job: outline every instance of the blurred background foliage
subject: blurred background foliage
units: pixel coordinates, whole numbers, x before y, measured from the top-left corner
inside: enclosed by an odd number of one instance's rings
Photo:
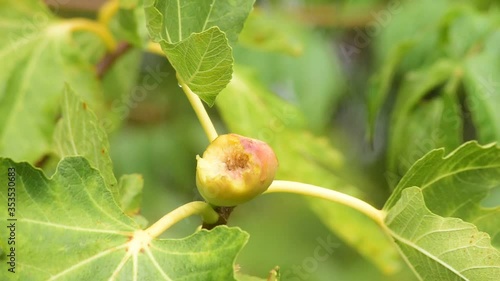
[[[500,5],[494,0],[459,1],[445,0],[397,1],[368,0],[352,1],[310,0],[259,0],[233,49],[236,63],[233,81],[219,97],[215,107],[208,109],[220,133],[235,132],[269,141],[280,158],[280,178],[313,183],[360,197],[381,208],[396,183],[413,162],[433,148],[444,147],[449,151],[468,139],[478,139],[481,144],[500,140]],[[127,52],[103,77],[103,89],[108,106],[110,150],[117,179],[123,174],[138,173],[143,175],[145,186],[141,213],[149,222],[154,221],[181,204],[200,198],[195,187],[195,156],[203,152],[207,144],[206,138],[189,104],[177,83],[174,71],[165,58],[134,49]],[[236,208],[229,223],[251,233],[250,240],[237,260],[242,272],[263,277],[276,265],[280,265],[283,280],[416,280],[370,221],[342,207],[289,195],[268,195]],[[145,34],[140,24],[124,27],[127,17],[143,20],[141,13],[127,11],[127,1],[122,1],[121,16],[110,22],[115,36],[136,46],[141,46],[141,34]],[[47,1],[54,11],[64,17],[83,16],[94,18],[103,1]],[[104,55],[104,47],[93,44],[87,34],[76,34],[75,38],[86,58],[95,63]],[[190,234],[200,221],[192,217],[166,232],[166,237],[183,237]],[[329,239],[337,245],[325,261],[310,262],[315,250]]]

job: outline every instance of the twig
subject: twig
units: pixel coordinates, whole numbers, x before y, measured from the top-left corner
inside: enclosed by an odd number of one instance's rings
[[[217,221],[215,223],[203,222],[202,228],[205,229],[210,230],[220,225],[226,225],[228,221],[229,217],[233,210],[234,210],[235,206],[231,206],[233,207],[215,207],[214,210],[218,213],[219,217]]]
[[[114,65],[118,58],[119,58],[129,51],[132,47],[131,43],[125,42],[122,42],[118,43],[117,47],[114,52],[109,53],[109,52],[100,60],[96,66],[96,71],[98,79],[102,79],[109,69]]]

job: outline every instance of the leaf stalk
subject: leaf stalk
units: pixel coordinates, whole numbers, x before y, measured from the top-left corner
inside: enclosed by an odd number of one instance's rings
[[[187,97],[199,120],[206,134],[209,141],[210,142],[216,139],[218,135],[214,126],[200,98],[196,94],[192,92],[188,85],[178,76],[177,78],[179,82],[179,84],[182,88]]]
[[[386,228],[384,221],[385,213],[381,210],[377,209],[364,201],[349,195],[340,192],[309,184],[297,182],[289,181],[275,180],[264,194],[275,193],[291,193],[305,195],[323,199],[350,207],[364,214],[373,220],[385,230]]]
[[[183,205],[177,208],[169,213],[165,215],[159,220],[144,231],[153,238],[157,237],[160,235],[172,226],[184,219],[190,216],[195,215],[201,215],[204,223],[213,223],[217,222],[219,218],[219,214],[212,208],[210,204],[200,201],[195,201]]]
[[[162,56],[166,56],[166,55],[163,51],[159,43],[154,42],[150,41],[146,46],[145,50],[151,53]]]
[[[63,25],[73,32],[76,31],[88,31],[93,33],[100,37],[106,46],[107,50],[111,52],[115,51],[117,47],[117,43],[113,36],[109,30],[106,26],[96,21],[91,20],[82,18],[75,18],[69,19],[64,21]]]
[[[180,86],[183,90],[187,97],[201,124],[204,131],[210,143],[217,138],[218,134],[199,96],[192,92],[188,85],[177,75],[177,78]],[[153,42],[149,42],[146,48],[147,51],[156,54],[163,56],[166,56],[161,47],[158,43]]]

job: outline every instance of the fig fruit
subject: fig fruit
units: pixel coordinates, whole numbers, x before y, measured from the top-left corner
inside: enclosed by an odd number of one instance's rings
[[[227,134],[218,136],[207,148],[202,157],[197,156],[196,182],[199,192],[206,201],[216,206],[235,206],[247,202],[265,191],[270,185],[274,179],[278,166],[278,162],[275,154],[271,147],[265,142],[235,134]]]

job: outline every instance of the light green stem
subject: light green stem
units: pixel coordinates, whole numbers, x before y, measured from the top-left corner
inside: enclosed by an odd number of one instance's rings
[[[181,206],[169,213],[164,216],[144,231],[151,237],[154,238],[159,236],[169,228],[177,223],[182,220],[190,216],[195,215],[201,215],[203,219],[203,222],[210,224],[216,223],[220,216],[217,213],[208,203],[199,201],[194,201]]]
[[[199,97],[194,93],[192,91],[186,83],[177,75],[177,77],[179,84],[182,88],[196,114],[209,141],[212,142],[218,135],[216,130],[203,104]],[[165,54],[158,43],[151,42],[150,41],[146,47],[146,50],[152,53],[160,55],[165,56]]]
[[[214,126],[201,100],[196,94],[192,92],[188,85],[184,83],[180,77],[177,77],[181,87],[186,95],[198,118],[208,138],[209,142],[211,142],[218,137],[218,135]]]
[[[275,180],[264,194],[273,193],[291,193],[311,196],[324,199],[350,207],[364,214],[372,219],[383,228],[385,229],[384,218],[385,215],[383,211],[377,209],[364,201],[346,194],[332,190],[308,184],[298,182]]]
[[[109,30],[106,26],[96,21],[91,20],[82,18],[72,18],[74,19],[69,19],[62,22],[58,27],[68,28],[71,31],[87,31],[91,32],[95,34],[103,40],[109,52],[113,52],[116,48],[117,44],[113,36]]]

